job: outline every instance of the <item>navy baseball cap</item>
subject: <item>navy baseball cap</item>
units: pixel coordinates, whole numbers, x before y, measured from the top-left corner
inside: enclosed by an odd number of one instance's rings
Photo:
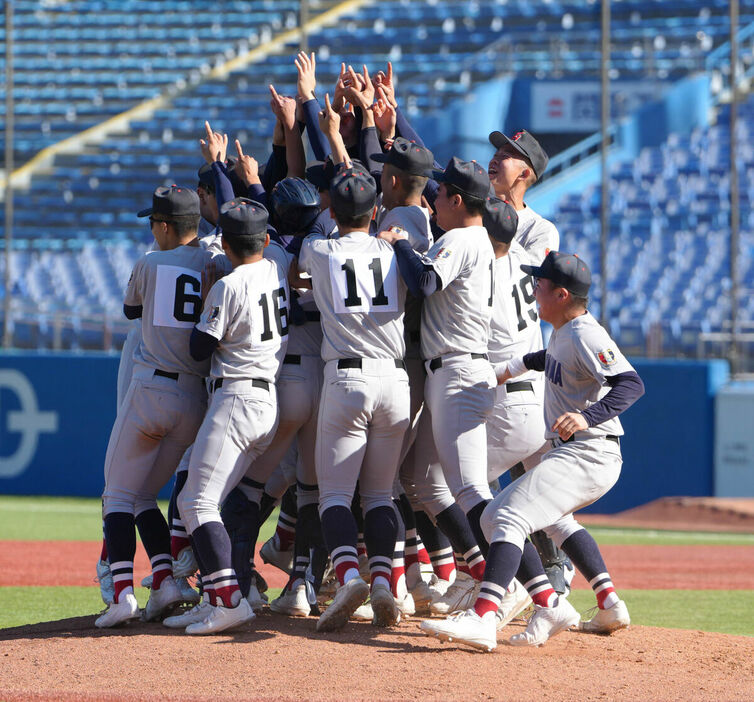
[[[245,236],[252,236],[267,232],[268,212],[263,205],[247,198],[235,198],[221,205],[219,216],[219,225],[224,235]]]
[[[324,161],[314,161],[307,164],[305,172],[306,179],[316,187],[320,192],[328,190],[331,182],[335,175],[335,166],[329,158]]]
[[[591,273],[586,263],[574,254],[568,254],[555,251],[550,251],[540,266],[521,265],[521,270],[534,277],[547,279],[553,282],[556,286],[564,288],[573,294],[582,297],[587,297],[591,283]]]
[[[426,176],[426,171],[432,168],[434,161],[433,153],[425,147],[401,137],[394,139],[392,147],[386,152],[382,152],[372,155],[371,159],[376,162],[388,164],[411,175]]]
[[[521,130],[515,133],[513,137],[509,137],[499,131],[492,132],[489,136],[489,141],[497,149],[509,144],[526,158],[531,164],[538,180],[541,177],[547,166],[549,160],[548,156],[539,143],[530,133],[525,130]]]
[[[463,161],[457,157],[452,157],[444,171],[433,170],[424,173],[438,182],[453,186],[465,194],[485,201],[490,193],[490,180],[487,171],[475,161]]]
[[[488,198],[485,211],[483,215],[483,225],[487,230],[489,235],[497,241],[506,244],[510,244],[516,233],[518,222],[518,216],[515,209],[508,203],[498,198]]]
[[[349,168],[341,168],[331,182],[330,187],[331,206],[337,216],[348,217],[357,217],[371,213],[376,203],[377,191],[376,184],[373,177],[362,167],[355,165]]]
[[[169,186],[160,186],[155,189],[152,199],[152,207],[141,210],[137,213],[137,217],[145,217],[155,214],[160,214],[168,217],[184,215],[200,215],[199,198],[194,189],[174,185]]]
[[[199,183],[209,190],[213,194],[215,189],[214,179],[210,164],[206,163],[198,169],[198,177]]]

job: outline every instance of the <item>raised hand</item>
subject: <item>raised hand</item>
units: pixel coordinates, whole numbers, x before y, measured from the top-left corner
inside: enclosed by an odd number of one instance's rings
[[[345,92],[346,97],[353,105],[358,106],[365,110],[369,109],[372,105],[374,101],[375,89],[370,79],[367,67],[363,65],[363,74],[357,74],[350,65],[348,68],[348,77],[346,81],[347,85]]]
[[[393,73],[392,63],[388,61],[387,68],[387,74],[380,70],[377,74],[374,79],[375,88],[381,87],[384,93],[386,98],[392,107],[396,109],[398,105],[395,95],[395,83]]]
[[[302,100],[307,100],[315,98],[316,79],[315,74],[316,66],[315,55],[313,51],[309,57],[304,51],[299,53],[294,61],[298,71],[297,91]]]
[[[390,103],[384,93],[382,87],[377,87],[376,92],[377,101],[372,105],[372,110],[374,115],[375,125],[379,132],[381,141],[385,142],[395,137],[397,118],[395,109]]]
[[[339,113],[335,111],[332,104],[330,103],[329,94],[326,94],[324,107],[319,113],[319,123],[320,129],[325,136],[330,140],[339,134],[341,118]]]
[[[205,121],[206,142],[203,138],[199,141],[202,154],[208,164],[211,164],[216,161],[225,162],[226,158],[228,139],[227,134],[222,134],[213,131],[208,121]]]
[[[284,128],[291,131],[295,127],[296,121],[296,102],[294,98],[279,95],[271,83],[269,87],[271,94],[271,99],[270,104],[273,112]]]
[[[345,94],[346,86],[346,81],[348,74],[345,64],[341,63],[341,70],[334,89],[332,104],[333,108],[336,112],[340,113],[345,105],[346,99]]]
[[[237,138],[235,144],[238,156],[235,164],[234,169],[239,178],[247,187],[251,185],[260,183],[258,168],[258,162],[251,156],[243,153],[242,145]]]

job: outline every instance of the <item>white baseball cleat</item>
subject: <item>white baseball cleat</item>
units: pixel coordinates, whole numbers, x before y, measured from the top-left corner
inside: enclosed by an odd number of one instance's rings
[[[615,631],[629,627],[630,623],[630,618],[627,607],[624,601],[618,600],[612,607],[605,609],[598,609],[596,613],[591,620],[580,623],[580,630],[585,632],[608,635]]]
[[[165,618],[162,623],[168,628],[179,629],[185,629],[188,625],[201,621],[209,615],[211,606],[208,600],[202,600],[191,609],[183,613]]]
[[[133,594],[129,593],[122,596],[119,602],[115,602],[111,603],[106,611],[95,620],[95,626],[99,628],[110,628],[139,617],[139,609],[137,601]]]
[[[245,598],[241,598],[238,605],[234,607],[226,607],[222,605],[218,605],[210,608],[209,612],[202,621],[190,624],[186,628],[186,634],[201,635],[213,634],[233,628],[252,620],[256,616],[248,602]]]
[[[183,602],[194,605],[200,602],[201,596],[199,592],[194,588],[190,584],[187,577],[176,577],[174,574],[174,578],[179,589],[180,590]]]
[[[426,620],[421,623],[420,628],[427,635],[436,637],[443,641],[463,643],[479,650],[490,652],[497,647],[496,632],[496,620],[494,612],[488,612],[481,617],[472,609],[461,612],[457,612],[443,620]]]
[[[263,561],[278,568],[287,574],[290,574],[293,568],[294,550],[292,546],[289,550],[281,550],[279,538],[276,532],[273,536],[264,543],[260,550],[260,555]]]
[[[509,641],[512,646],[541,646],[548,640],[560,632],[577,626],[580,621],[580,615],[565,597],[560,597],[557,605],[553,607],[544,607],[534,604],[534,613],[524,632],[512,636]]]
[[[369,585],[359,577],[350,580],[338,589],[332,602],[318,620],[316,627],[316,631],[332,631],[342,628],[356,609],[364,602],[369,595]],[[390,596],[392,602],[392,594]]]
[[[273,600],[270,604],[270,610],[276,613],[296,617],[307,617],[311,612],[311,607],[309,603],[305,584],[299,580],[300,584],[290,589],[283,590],[279,597]]]
[[[173,574],[176,580],[193,576],[198,571],[198,564],[191,546],[185,546],[179,553],[177,558],[173,560]]]
[[[266,596],[260,593],[256,585],[255,581],[252,581],[250,585],[249,593],[246,598],[253,611],[256,613],[260,613],[268,601]]]
[[[144,621],[154,621],[159,620],[169,613],[177,605],[184,601],[183,596],[177,584],[172,576],[167,576],[162,582],[158,590],[151,590],[149,599],[143,613],[142,617]]]
[[[375,626],[384,627],[394,626],[400,622],[401,613],[397,603],[389,587],[379,584],[372,587],[371,591],[370,600],[371,607],[373,614],[372,624]]]
[[[366,602],[357,608],[353,613],[350,618],[356,621],[362,621],[371,622],[374,617],[374,613],[370,602]]]
[[[452,612],[465,610],[472,606],[476,598],[477,583],[471,575],[459,571],[455,580],[447,589],[446,593],[433,601],[430,606],[430,610],[433,614],[442,615],[446,615]]]
[[[514,578],[510,586],[510,591],[506,591],[504,596],[496,613],[496,627],[498,631],[518,616],[528,607],[531,602],[530,596],[525,588]]]
[[[413,587],[409,587],[409,591],[412,596],[415,608],[415,612],[426,613],[430,613],[430,605],[435,596],[429,585],[422,580],[416,583]]]
[[[112,575],[108,561],[99,560],[96,566],[97,580],[99,583],[100,591],[103,602],[107,605],[112,604],[114,600],[114,585]]]

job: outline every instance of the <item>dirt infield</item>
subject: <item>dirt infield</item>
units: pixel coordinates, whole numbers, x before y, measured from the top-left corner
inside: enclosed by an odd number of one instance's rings
[[[502,643],[523,625],[513,623],[499,635],[500,646],[491,654],[482,654],[427,638],[417,630],[415,618],[379,634],[368,624],[350,624],[341,633],[324,635],[314,632],[314,619],[294,620],[265,613],[236,633],[196,639],[155,624],[135,624],[105,633],[94,628],[92,616],[1,631],[0,699],[9,700],[228,700],[372,699],[389,700],[586,700],[751,700],[754,689],[754,639],[698,632],[635,627],[606,638],[566,631],[541,648],[521,650]]]
[[[620,589],[748,589],[754,581],[754,559],[752,546],[656,546],[606,545],[601,548],[614,581]],[[94,566],[99,554],[100,542],[40,542],[0,541],[0,586],[94,586]],[[264,565],[258,555],[256,561],[262,574],[270,587],[283,587],[286,581],[284,574],[276,568]],[[135,574],[137,581],[149,572],[148,558],[140,545],[135,562]],[[587,583],[577,574],[573,584],[574,588],[587,588]]]

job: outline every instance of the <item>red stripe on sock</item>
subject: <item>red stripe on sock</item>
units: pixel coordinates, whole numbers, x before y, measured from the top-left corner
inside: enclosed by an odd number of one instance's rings
[[[391,590],[394,596],[398,596],[397,587],[400,579],[403,575],[405,577],[405,566],[393,566],[391,572]]]
[[[419,563],[431,564],[431,560],[428,552],[425,547],[422,546],[417,549],[417,558]]]
[[[278,524],[276,531],[279,541],[281,551],[286,551],[291,549],[295,539],[295,530],[290,530]]]
[[[152,573],[153,580],[152,581],[152,590],[159,590],[160,587],[165,578],[173,575],[172,569],[165,568]]]
[[[533,602],[542,607],[550,607],[554,606],[555,601],[557,598],[557,594],[553,588],[549,588],[531,596]]]
[[[354,567],[358,572],[358,560],[349,558],[339,559],[339,560],[335,567],[335,571],[340,584],[344,585],[344,577],[347,571]]]
[[[101,561],[107,561],[108,559],[108,554],[106,542],[104,538],[103,538],[102,542],[100,558]]]
[[[484,578],[484,574],[486,562],[483,559],[481,562],[476,564],[468,569],[469,574],[478,582],[481,582]]]
[[[609,594],[617,592],[614,587],[610,586],[605,588],[598,593],[596,593],[596,597],[599,609],[605,609],[604,604],[605,600]]]
[[[190,545],[189,539],[187,537],[171,536],[171,556],[174,560],[178,558],[178,556],[182,550]]]
[[[216,588],[215,591],[217,599],[221,600],[223,605],[226,607],[233,607],[231,600],[233,593],[240,590],[239,585],[235,583],[224,587]]]
[[[456,566],[452,563],[444,563],[446,564],[433,565],[433,569],[435,574],[438,578],[446,581],[450,581],[454,572],[456,571]]]
[[[120,595],[126,588],[130,587],[133,589],[133,577],[127,580],[119,580],[114,583],[114,602],[119,602]]]
[[[479,597],[476,601],[473,608],[476,613],[481,617],[488,612],[497,610],[500,604],[491,600],[484,598]]]

